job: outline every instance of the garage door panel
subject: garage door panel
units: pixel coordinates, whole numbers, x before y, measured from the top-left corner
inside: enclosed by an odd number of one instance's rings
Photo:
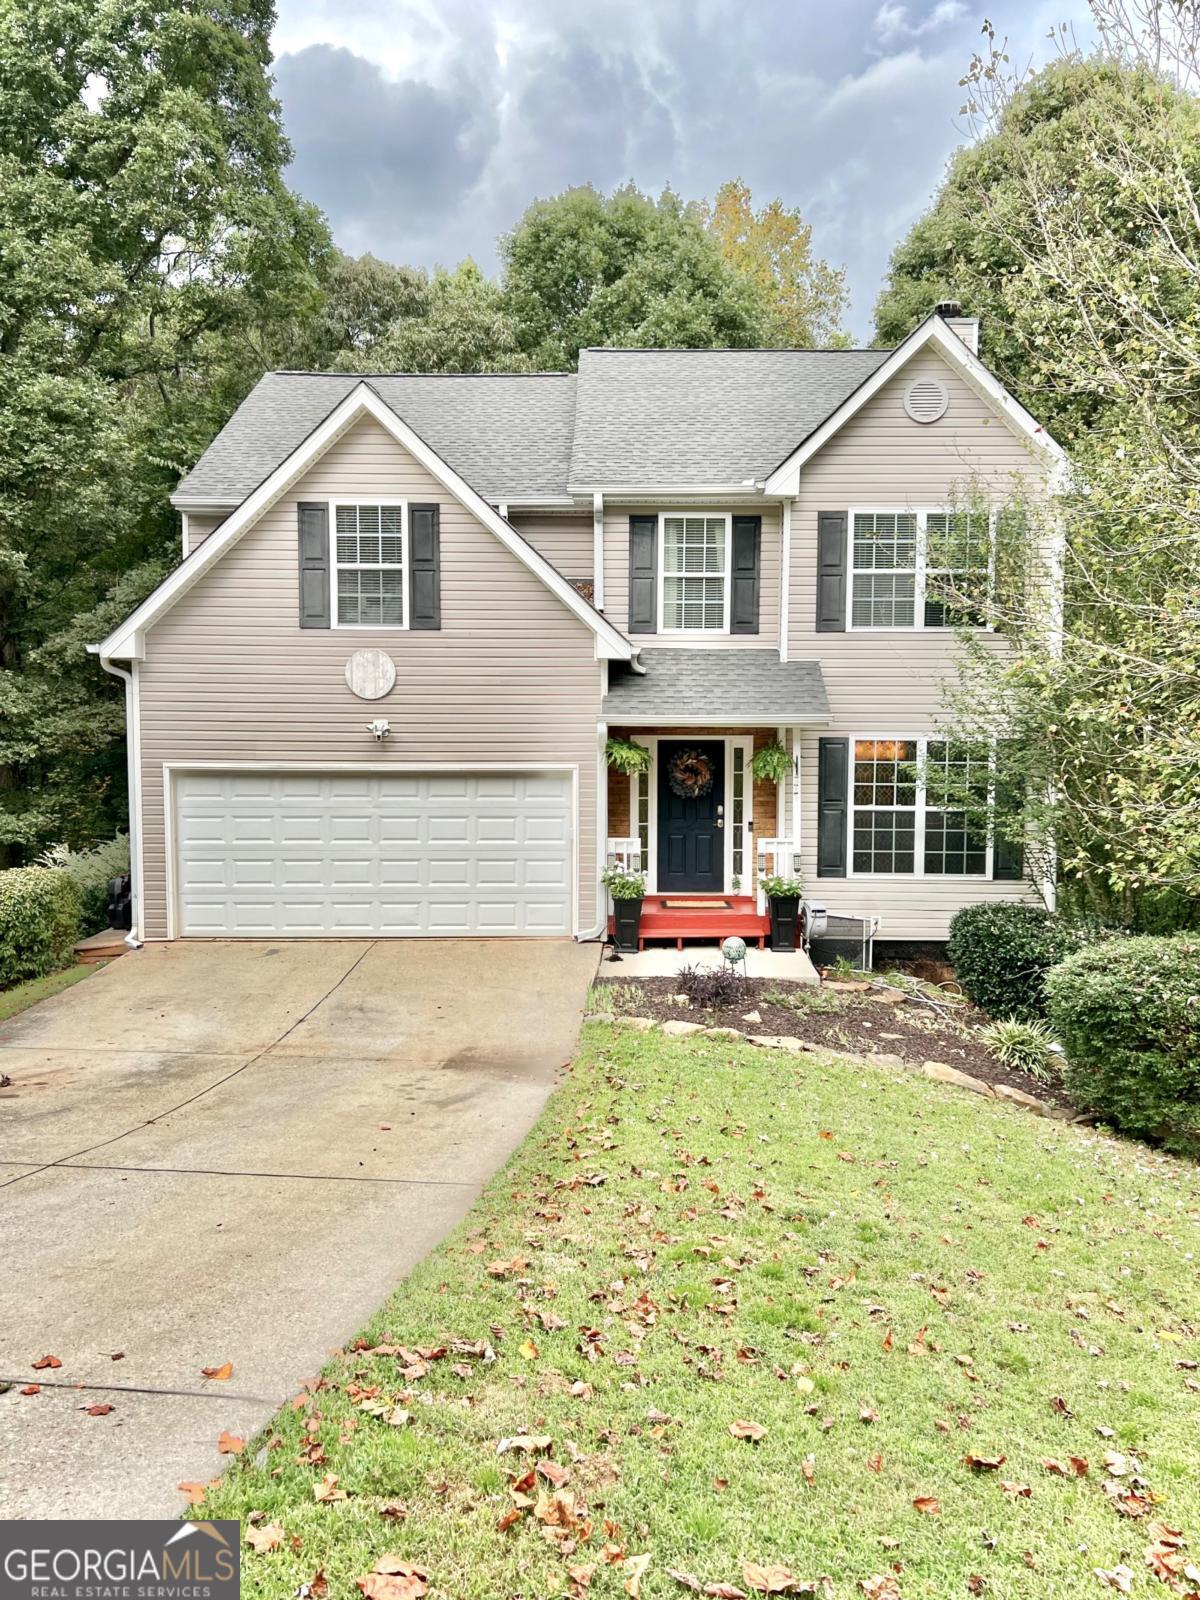
[[[567,934],[571,926],[572,785],[568,774],[179,774],[175,782],[179,930],[185,936],[345,935]]]

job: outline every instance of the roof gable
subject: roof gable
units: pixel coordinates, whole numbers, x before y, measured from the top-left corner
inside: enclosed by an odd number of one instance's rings
[[[249,493],[235,511],[176,568],[97,649],[103,658],[138,659],[144,657],[144,633],[181,598],[264,513],[285,494],[325,451],[363,416],[371,416],[419,461],[448,491],[595,634],[599,658],[630,659],[633,646],[598,612],[378,395],[371,384],[361,380],[291,453]]]
[[[795,496],[803,466],[833,437],[920,352],[933,347],[1018,437],[1026,439],[1054,468],[1065,460],[1061,447],[950,328],[939,314],[934,313],[882,360],[880,364],[792,450],[766,478],[765,494]]]

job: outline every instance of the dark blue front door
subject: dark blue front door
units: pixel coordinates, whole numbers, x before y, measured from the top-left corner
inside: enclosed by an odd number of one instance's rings
[[[724,887],[724,801],[725,795],[724,742],[695,740],[660,741],[658,747],[658,892],[721,892]],[[712,781],[705,794],[679,795],[672,783],[672,767],[679,755],[693,750],[711,765]]]

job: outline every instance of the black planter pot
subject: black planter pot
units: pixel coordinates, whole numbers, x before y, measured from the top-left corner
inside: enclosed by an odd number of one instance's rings
[[[794,951],[796,946],[799,918],[800,897],[796,896],[782,898],[773,897],[769,900],[772,948],[776,951]]]
[[[639,930],[643,899],[639,897],[635,899],[614,899],[614,944],[617,951],[637,953],[639,945]]]

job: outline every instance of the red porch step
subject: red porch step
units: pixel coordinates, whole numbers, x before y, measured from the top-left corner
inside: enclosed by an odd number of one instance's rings
[[[644,949],[648,941],[671,941],[682,951],[685,940],[703,940],[717,942],[736,934],[761,950],[770,928],[769,916],[758,913],[754,896],[736,895],[714,895],[654,894],[644,898],[639,933],[639,949]],[[613,918],[609,918],[609,932],[614,932]]]

